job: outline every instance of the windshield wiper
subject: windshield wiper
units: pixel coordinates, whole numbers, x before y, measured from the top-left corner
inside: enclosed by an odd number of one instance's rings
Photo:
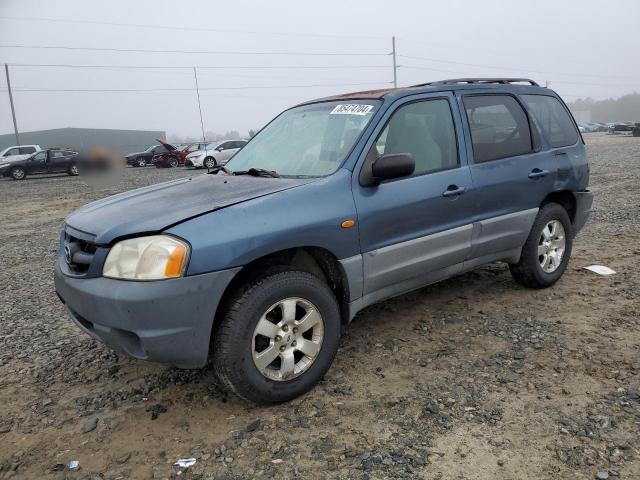
[[[209,168],[207,173],[210,174],[216,174],[220,171],[222,171],[228,175],[233,175],[234,173],[227,169],[226,168],[225,166],[221,165],[216,165],[215,167]]]
[[[252,167],[245,171],[233,171],[232,174],[235,175],[249,175],[258,177],[259,176],[266,176],[274,178],[280,178],[280,175],[276,171],[257,168]]]

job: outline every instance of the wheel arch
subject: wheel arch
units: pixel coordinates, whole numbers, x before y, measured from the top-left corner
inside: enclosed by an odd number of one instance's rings
[[[562,190],[564,191],[559,191],[548,194],[540,204],[540,208],[541,208],[550,203],[558,203],[566,210],[572,224],[574,223],[576,216],[576,199],[573,193],[567,190]]]
[[[277,251],[255,259],[244,266],[233,278],[224,291],[215,313],[212,339],[230,300],[235,293],[257,277],[291,269],[303,271],[310,273],[325,281],[336,297],[340,310],[342,323],[347,325],[349,312],[348,305],[350,296],[348,279],[345,271],[335,255],[325,248],[309,246],[303,246]]]

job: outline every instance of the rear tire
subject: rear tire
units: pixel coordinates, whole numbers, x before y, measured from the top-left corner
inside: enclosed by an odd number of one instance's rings
[[[26,172],[24,168],[20,167],[16,167],[12,169],[10,173],[11,177],[15,180],[24,180],[26,177]]]
[[[77,176],[79,175],[79,171],[77,165],[74,165],[70,166],[67,172],[69,176]]]
[[[236,292],[227,305],[222,321],[214,334],[213,343],[213,362],[216,373],[222,384],[242,398],[256,403],[269,404],[287,401],[299,396],[314,387],[330,367],[338,348],[341,325],[340,314],[336,298],[326,283],[310,273],[299,271],[285,271],[262,277]],[[260,359],[256,357],[268,350],[272,353],[272,360],[259,367]],[[267,336],[262,336],[259,325],[266,325]],[[286,309],[284,304],[294,306]]]
[[[573,237],[573,228],[567,212],[562,206],[556,203],[550,203],[543,206],[538,213],[526,242],[523,246],[519,262],[515,264],[510,264],[510,271],[515,281],[527,287],[534,288],[546,288],[556,283],[563,274],[571,256]]]

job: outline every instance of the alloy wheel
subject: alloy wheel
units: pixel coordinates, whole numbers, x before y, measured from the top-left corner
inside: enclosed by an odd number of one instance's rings
[[[560,266],[566,247],[565,231],[561,222],[557,220],[551,220],[546,224],[541,233],[538,246],[538,257],[542,270],[547,273],[553,273]]]
[[[274,304],[262,315],[255,328],[252,341],[252,354],[255,365],[262,375],[271,380],[280,381],[290,380],[300,375],[309,369],[319,354],[324,336],[324,322],[318,309],[310,302],[302,298],[293,297],[285,299]]]

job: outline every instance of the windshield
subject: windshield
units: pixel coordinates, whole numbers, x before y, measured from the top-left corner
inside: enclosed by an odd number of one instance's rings
[[[357,140],[370,121],[380,104],[378,100],[352,100],[341,102],[337,101],[318,103],[297,107],[284,112],[263,129],[227,163],[226,168],[231,171],[246,171],[252,168],[278,172],[279,176],[304,177],[313,177],[330,175],[338,169]]]

